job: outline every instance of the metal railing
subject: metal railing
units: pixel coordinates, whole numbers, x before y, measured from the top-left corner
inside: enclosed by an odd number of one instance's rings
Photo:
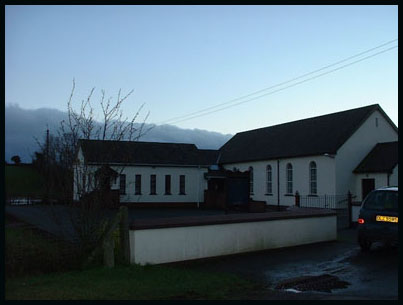
[[[344,195],[322,195],[318,196],[306,195],[299,195],[299,203],[300,207],[320,208],[337,209],[341,209],[348,208],[348,195],[346,194]]]

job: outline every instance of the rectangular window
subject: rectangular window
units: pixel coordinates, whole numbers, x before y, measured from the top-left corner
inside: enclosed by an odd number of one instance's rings
[[[126,175],[124,174],[120,174],[120,194],[125,194],[126,192]]]
[[[268,165],[267,168],[267,194],[272,194],[272,170],[270,165]]]
[[[290,164],[288,164],[287,167],[286,175],[287,179],[287,194],[292,194],[293,192],[293,172],[292,165]]]
[[[317,195],[317,186],[316,181],[312,181],[310,187],[310,191],[312,192],[309,192],[313,195]]]
[[[253,171],[253,167],[249,167],[250,177],[250,182],[249,180],[250,188],[250,195],[253,195],[254,191],[254,182]]]
[[[171,175],[165,175],[165,195],[171,195]]]
[[[150,175],[150,195],[156,195],[156,175]]]
[[[386,211],[398,211],[398,192],[388,191],[376,191],[369,194],[364,203],[364,207],[367,209]]]
[[[141,195],[141,175],[137,174],[139,175],[135,175],[135,195]]]
[[[184,195],[185,195],[185,175],[180,175],[180,180],[179,182],[180,186],[180,190],[179,194]]]
[[[311,168],[311,174],[310,189],[310,193],[314,195],[318,194],[317,193],[317,183],[316,172],[316,168]]]
[[[288,180],[290,181],[287,181],[287,194],[293,194],[293,189],[292,180]]]

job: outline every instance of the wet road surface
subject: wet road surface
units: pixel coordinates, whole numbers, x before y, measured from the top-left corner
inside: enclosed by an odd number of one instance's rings
[[[375,244],[369,253],[362,252],[356,242],[357,229],[346,229],[338,232],[338,241],[328,242],[238,255],[201,260],[182,264],[193,268],[199,268],[204,270],[232,272],[261,283],[264,287],[247,298],[254,299],[352,299],[373,300],[398,298],[398,249],[386,247],[380,244]],[[303,277],[307,278],[307,287],[313,290],[301,291],[296,288],[276,289],[279,283],[297,283]],[[328,292],[314,290],[323,288],[324,279],[335,278],[339,280],[329,287],[347,287],[332,289]],[[337,285],[344,282],[348,285]],[[315,279],[320,279],[316,282],[311,281]]]

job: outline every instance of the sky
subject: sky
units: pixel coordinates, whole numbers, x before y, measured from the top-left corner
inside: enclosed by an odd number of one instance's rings
[[[180,6],[58,6],[21,6],[7,5],[5,9],[5,105],[18,105],[24,109],[53,108],[64,111],[75,79],[74,102],[78,105],[94,86],[93,104],[97,105],[103,88],[107,95],[116,98],[120,88],[123,94],[135,90],[122,107],[129,118],[144,104],[140,119],[150,112],[147,122],[158,124],[172,124],[182,128],[195,128],[229,134],[378,103],[398,126],[398,47],[313,79],[285,88],[296,81],[264,91],[256,95],[268,94],[262,97],[216,112],[186,120],[172,120],[229,101],[295,78],[396,39],[398,35],[398,6]],[[398,40],[310,76],[311,77],[398,45]],[[241,102],[255,97],[251,96],[234,102]]]

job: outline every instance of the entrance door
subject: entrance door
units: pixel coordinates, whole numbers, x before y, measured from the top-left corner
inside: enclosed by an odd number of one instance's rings
[[[375,179],[362,179],[362,199],[363,201],[368,194],[368,193],[375,189]]]

